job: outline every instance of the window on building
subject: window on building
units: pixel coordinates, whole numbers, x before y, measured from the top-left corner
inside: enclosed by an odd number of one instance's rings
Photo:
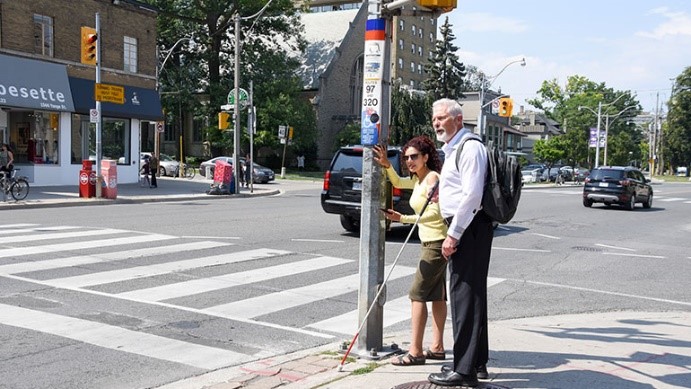
[[[418,36],[419,38],[423,38],[424,33],[423,32],[423,28],[419,28],[418,31]]]
[[[416,45],[414,43],[412,44],[411,45],[411,53],[415,54]]]
[[[399,69],[403,69],[404,67],[404,62],[402,58],[399,58],[398,61]]]
[[[12,111],[8,112],[8,121],[15,124],[8,128],[0,127],[0,135],[6,138],[14,157],[14,163],[58,164],[59,158],[59,132],[60,134],[59,122],[60,114],[56,112],[42,111],[30,111]]]
[[[417,67],[418,74],[422,74],[422,65],[420,64],[418,64]]]
[[[413,80],[411,80],[409,84],[412,89],[416,88],[415,87],[415,81]]]
[[[404,48],[404,41],[403,39],[399,39],[399,49],[403,50]]]
[[[431,34],[430,32],[429,37],[430,43],[434,43],[435,42],[435,38],[432,32]]]
[[[422,47],[419,46],[418,49],[418,54],[421,58],[423,55],[423,51]]]
[[[192,139],[193,142],[203,142],[204,129],[208,126],[208,117],[195,117],[193,124]]]
[[[123,52],[124,60],[124,70],[128,72],[135,73],[137,72],[137,39],[132,37],[124,36],[124,48]]]
[[[362,109],[363,88],[364,60],[364,55],[360,55],[351,70],[349,87],[350,93],[350,114],[359,114]]]
[[[37,54],[52,57],[53,55],[53,21],[52,17],[36,14],[33,15],[34,27],[34,40],[35,38],[34,53]]]
[[[416,26],[414,25],[412,25],[411,29],[413,37],[414,35],[415,37],[416,31]]]
[[[405,30],[405,25],[404,20],[400,19],[399,22],[399,28],[401,31]]]
[[[415,62],[411,62],[410,65],[410,71],[414,73],[415,71]]]
[[[130,119],[110,118],[104,117],[102,120],[101,143],[102,159],[109,159],[116,160],[118,164],[130,165],[131,161],[130,134]],[[82,160],[96,160],[96,123],[90,123],[90,119],[89,115],[84,115],[74,114],[72,120],[72,129],[71,163],[80,165]]]

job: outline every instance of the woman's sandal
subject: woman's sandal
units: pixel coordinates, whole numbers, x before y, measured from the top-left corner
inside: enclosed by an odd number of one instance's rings
[[[419,357],[415,357],[408,353],[404,354],[406,355],[399,356],[391,361],[392,365],[401,366],[424,365],[426,361],[425,355]]]
[[[445,352],[434,352],[430,350],[424,350],[423,353],[423,357],[427,359],[436,360],[445,360],[446,358]]]

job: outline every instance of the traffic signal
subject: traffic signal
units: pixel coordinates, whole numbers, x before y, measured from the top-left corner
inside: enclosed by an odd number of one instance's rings
[[[291,139],[292,140],[294,132],[294,129],[291,125],[289,128],[289,134],[288,139]]]
[[[457,0],[417,0],[417,3],[419,6],[435,10],[441,10],[444,12],[449,12],[457,7]]]
[[[220,112],[218,115],[218,125],[219,129],[223,130],[228,129],[230,117],[230,114],[226,112]]]
[[[92,65],[96,65],[97,61],[97,41],[98,37],[95,29],[90,27],[82,26],[81,29],[81,63],[86,64]]]
[[[511,98],[510,98],[504,97],[506,98],[500,98],[499,101],[499,116],[504,117],[511,117],[512,115],[512,102]]]

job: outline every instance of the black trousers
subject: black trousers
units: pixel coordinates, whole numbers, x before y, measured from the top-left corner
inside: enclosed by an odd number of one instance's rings
[[[454,371],[463,374],[473,374],[477,366],[486,364],[489,356],[487,306],[487,279],[494,231],[491,221],[483,212],[479,212],[475,217],[461,237],[457,250],[451,257],[449,265],[450,273],[450,301],[452,318],[454,342],[453,349],[454,359],[453,363]]]

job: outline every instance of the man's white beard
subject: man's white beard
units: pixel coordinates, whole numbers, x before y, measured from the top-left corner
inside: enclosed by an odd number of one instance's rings
[[[452,138],[445,130],[442,134],[436,133],[436,138],[439,142],[446,143]]]

